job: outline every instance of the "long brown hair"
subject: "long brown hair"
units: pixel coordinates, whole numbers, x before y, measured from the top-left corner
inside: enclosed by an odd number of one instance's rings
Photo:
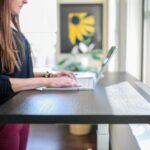
[[[10,26],[11,19],[17,29],[18,30],[20,31],[19,21],[19,17],[17,16],[12,16],[10,6],[10,4],[12,0],[0,0],[0,61],[2,69],[2,71],[9,71],[9,73],[13,73],[15,68],[20,69],[20,65],[16,58],[17,58],[16,56],[17,54],[13,51],[16,50],[16,44],[13,36],[13,32]]]

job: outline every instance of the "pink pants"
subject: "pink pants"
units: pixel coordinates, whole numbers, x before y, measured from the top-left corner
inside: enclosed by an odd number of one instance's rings
[[[1,125],[0,123],[0,150],[26,150],[28,136],[29,130],[29,125],[27,124],[5,124]]]

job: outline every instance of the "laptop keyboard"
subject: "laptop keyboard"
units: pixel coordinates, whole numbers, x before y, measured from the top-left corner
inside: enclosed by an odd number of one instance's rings
[[[82,79],[78,79],[78,82],[83,86],[81,87],[85,87],[91,89],[93,88],[93,81],[94,83],[93,78],[80,78]]]

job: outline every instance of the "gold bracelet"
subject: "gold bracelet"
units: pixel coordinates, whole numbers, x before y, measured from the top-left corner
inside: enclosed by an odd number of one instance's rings
[[[53,76],[53,74],[48,72],[47,70],[46,72],[43,76],[43,77],[48,78],[54,77]]]

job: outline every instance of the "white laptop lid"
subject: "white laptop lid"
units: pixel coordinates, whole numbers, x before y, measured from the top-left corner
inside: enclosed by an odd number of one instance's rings
[[[114,53],[117,49],[115,46],[112,46],[109,50],[107,54],[102,63],[101,67],[96,76],[96,82],[98,82],[101,78],[102,77],[104,72],[105,72],[109,62],[110,62],[111,59]]]

